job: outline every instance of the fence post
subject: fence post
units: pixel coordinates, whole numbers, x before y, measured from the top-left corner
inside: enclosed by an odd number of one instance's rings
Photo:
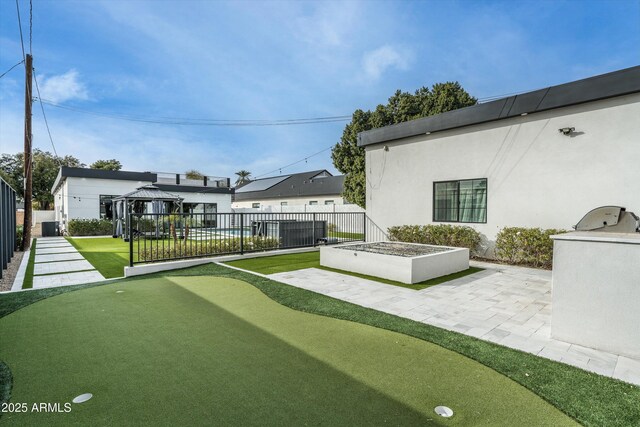
[[[312,225],[313,229],[312,234],[313,242],[313,247],[317,246],[316,245],[316,214],[314,211],[312,218]]]
[[[240,213],[240,254],[244,256],[244,213]]]
[[[364,212],[362,213],[363,217],[363,241],[366,242],[367,242],[367,219],[366,212]]]
[[[132,267],[134,266],[133,251],[133,233],[132,235],[133,227],[133,223],[132,216],[133,218],[133,213],[129,213],[128,223],[128,227],[129,249],[129,257],[130,259],[129,266]]]

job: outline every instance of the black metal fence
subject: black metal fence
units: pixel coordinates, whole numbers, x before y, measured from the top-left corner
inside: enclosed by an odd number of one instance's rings
[[[130,214],[129,227],[130,261],[131,267],[135,264],[233,254],[238,254],[279,249],[310,247],[319,245],[371,240],[382,240],[379,230],[372,226],[363,212],[343,213],[326,212],[328,213],[237,213],[157,214]],[[372,232],[376,236],[367,236]]]
[[[16,248],[16,195],[15,190],[0,178],[0,267],[0,278],[2,278],[4,269],[6,269],[13,255]]]

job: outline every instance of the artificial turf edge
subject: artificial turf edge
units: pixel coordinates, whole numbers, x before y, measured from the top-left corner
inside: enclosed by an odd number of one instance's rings
[[[29,257],[22,286],[22,289],[31,289],[33,286],[33,280],[35,265],[35,258],[36,252],[37,238],[34,238],[30,248]]]
[[[615,426],[640,425],[640,387],[564,364],[462,334],[360,306],[310,291],[283,284],[264,277],[236,270],[217,264],[208,264],[199,266],[130,278],[126,280],[132,281],[157,277],[182,276],[207,276],[230,277],[249,283],[273,300],[295,310],[364,324],[400,333],[430,342],[470,358],[517,382],[583,425],[588,426],[610,425]],[[63,293],[120,281],[111,281],[91,284],[0,295],[0,318],[23,307],[45,298]],[[7,308],[6,298],[14,296]],[[36,294],[31,297],[23,294]]]

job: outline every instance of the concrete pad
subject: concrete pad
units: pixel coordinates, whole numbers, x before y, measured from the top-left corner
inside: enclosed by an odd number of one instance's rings
[[[37,255],[35,259],[35,263],[43,263],[63,261],[82,260],[84,259],[80,253],[76,252],[72,252],[68,253],[55,254]]]
[[[56,287],[61,286],[82,284],[102,281],[106,279],[98,272],[94,270],[95,271],[69,273],[44,276],[34,276],[33,281],[33,287],[37,288]]]
[[[46,248],[42,249],[38,247],[36,247],[36,255],[45,254],[50,254],[69,253],[78,252],[76,249],[71,246],[72,247],[52,248]]]
[[[85,270],[93,270],[94,268],[88,261],[84,260],[75,260],[77,261],[60,262],[42,263],[34,265],[34,275],[39,275],[55,273],[62,273],[78,271]]]
[[[68,247],[73,247],[70,243],[64,242],[65,243],[62,242],[58,243],[52,243],[42,244],[38,243],[37,246],[37,248],[49,248]]]

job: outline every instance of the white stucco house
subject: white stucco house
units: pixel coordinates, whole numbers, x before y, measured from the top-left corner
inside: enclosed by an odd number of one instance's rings
[[[470,226],[482,233],[486,241],[485,256],[491,256],[497,232],[507,226],[571,229],[587,212],[599,206],[614,205],[626,207],[630,211],[640,212],[640,66],[504,98],[421,119],[360,133],[357,141],[366,151],[366,208],[369,218],[382,230],[395,225],[441,223]]]
[[[307,172],[257,179],[236,188],[232,208],[258,208],[262,209],[301,206],[322,206],[341,205],[346,204],[342,196],[344,176],[334,176],[326,170],[316,170]]]
[[[118,171],[99,170],[82,168],[61,167],[52,189],[55,207],[55,219],[64,226],[69,219],[112,219],[112,199],[134,191],[139,188],[150,185],[182,198],[184,212],[203,213],[230,212],[233,190],[230,186],[229,178],[216,178],[206,177],[196,180],[187,178],[183,175],[146,172]]]

